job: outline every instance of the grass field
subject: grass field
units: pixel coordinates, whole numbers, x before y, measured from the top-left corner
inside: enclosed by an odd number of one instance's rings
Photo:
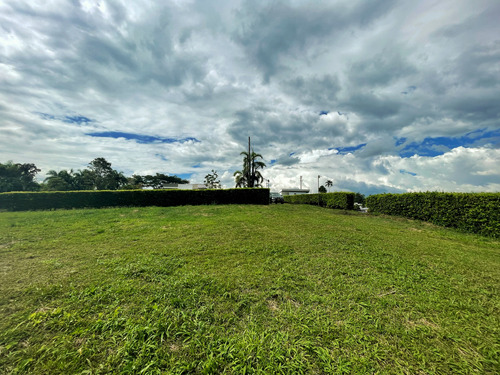
[[[307,205],[235,206],[160,207],[8,213],[0,211],[0,373],[60,374],[154,373],[177,374],[249,374],[494,374],[500,372],[500,241],[408,220],[323,209]]]

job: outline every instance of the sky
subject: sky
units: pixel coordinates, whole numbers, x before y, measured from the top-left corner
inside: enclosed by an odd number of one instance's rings
[[[0,0],[0,162],[34,163],[42,170],[37,177],[42,181],[49,170],[85,169],[94,158],[103,157],[125,175],[167,173],[189,179],[193,183],[202,183],[205,175],[216,169],[224,187],[234,187],[233,173],[242,168],[242,155],[250,136],[254,151],[261,154],[267,166],[262,172],[272,191],[300,186],[314,192],[329,179],[333,184],[329,191],[351,191],[369,194],[419,191],[500,192],[500,0],[436,0],[408,1],[386,0],[276,1],[174,0],[170,1]]]

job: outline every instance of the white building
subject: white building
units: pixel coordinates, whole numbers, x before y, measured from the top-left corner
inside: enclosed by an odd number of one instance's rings
[[[288,196],[295,195],[308,194],[310,190],[308,189],[282,189],[281,192],[282,196]]]
[[[191,190],[198,190],[207,189],[206,185],[204,184],[178,184],[172,183],[174,184],[164,184],[161,189],[172,189]]]

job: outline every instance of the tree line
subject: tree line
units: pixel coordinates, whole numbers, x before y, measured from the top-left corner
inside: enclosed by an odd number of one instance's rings
[[[121,172],[114,170],[109,162],[104,158],[100,157],[91,161],[85,169],[76,171],[70,170],[63,170],[59,171],[51,170],[47,173],[46,179],[41,183],[36,182],[36,174],[41,171],[34,163],[27,163],[23,164],[10,161],[4,164],[0,163],[0,192],[21,191],[63,191],[86,190],[107,190],[130,189],[139,189],[146,187],[157,189],[162,188],[169,184],[186,184],[190,182],[174,175],[173,176],[157,173],[154,175],[134,175],[127,177]]]
[[[8,162],[4,164],[0,163],[0,192],[17,191],[35,191],[39,190],[48,191],[100,190],[137,189],[147,188],[160,189],[169,184],[186,184],[190,182],[174,175],[170,176],[159,173],[155,175],[134,175],[127,177],[121,172],[114,170],[106,159],[100,157],[91,161],[86,169],[76,171],[70,170],[62,170],[58,172],[54,170],[49,171],[45,180],[41,184],[35,181],[35,176],[40,170],[32,163],[23,164]],[[267,165],[262,161],[263,156],[255,152],[251,146],[249,136],[248,149],[240,153],[243,157],[243,168],[234,173],[236,187],[262,187],[264,178],[261,172]],[[218,189],[222,187],[216,170],[213,171],[205,176],[204,185],[210,189]],[[322,186],[318,188],[320,193],[327,193],[326,187]],[[357,201],[364,202],[364,196],[358,193]],[[328,179],[325,184],[329,188],[334,184]]]

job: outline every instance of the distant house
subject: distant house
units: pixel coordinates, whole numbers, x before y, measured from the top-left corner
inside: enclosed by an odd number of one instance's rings
[[[284,196],[299,195],[304,194],[308,194],[310,190],[308,189],[282,189],[280,193]]]
[[[172,189],[191,190],[198,190],[207,189],[206,185],[204,184],[178,184],[174,183],[172,184],[165,184],[161,187],[164,189]]]

